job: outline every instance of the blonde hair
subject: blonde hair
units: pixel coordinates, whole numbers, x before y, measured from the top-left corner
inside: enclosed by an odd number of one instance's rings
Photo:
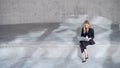
[[[89,31],[89,29],[91,26],[88,20],[85,20],[83,25],[83,29],[84,33]],[[88,24],[89,26],[87,29],[85,26],[85,24]]]

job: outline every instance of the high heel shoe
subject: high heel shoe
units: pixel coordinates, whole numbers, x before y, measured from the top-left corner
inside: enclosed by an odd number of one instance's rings
[[[84,59],[88,59],[88,54],[87,57]]]
[[[86,58],[85,60],[82,60],[82,63],[86,62]]]
[[[88,59],[88,57],[84,58],[87,59]]]
[[[86,62],[87,61],[82,61],[82,63]]]

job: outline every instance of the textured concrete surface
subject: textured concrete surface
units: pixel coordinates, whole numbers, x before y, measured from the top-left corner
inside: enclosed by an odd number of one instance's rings
[[[115,23],[119,23],[120,19],[120,7],[119,9],[120,4],[120,0],[0,0],[0,24],[11,24],[28,23],[43,23],[58,22],[62,22],[67,19],[70,18],[71,18],[72,15],[86,15],[84,14],[91,16],[100,16],[105,17],[111,20]]]
[[[0,0],[0,68],[120,68],[120,45],[120,22],[119,24],[120,18],[120,13],[119,15],[120,7],[119,9],[120,4],[120,0]],[[92,26],[95,30],[95,38],[96,44],[93,46],[88,46],[89,60],[85,63],[81,63],[81,54],[79,46],[79,38],[81,30],[81,26],[84,20],[85,20],[88,19],[92,24]]]
[[[120,35],[119,24],[115,24],[111,21],[103,17],[96,17],[91,19],[90,21],[92,24],[92,26],[95,30],[95,38],[96,44],[92,46],[88,46],[89,59],[88,60],[86,63],[82,63],[81,56],[81,54],[79,44],[79,38],[80,34],[81,26],[83,22],[86,18],[86,15],[82,15],[77,18],[71,18],[62,23],[38,23],[26,24],[6,25],[0,25],[0,68],[120,68],[120,45]],[[99,23],[102,22],[104,23]]]

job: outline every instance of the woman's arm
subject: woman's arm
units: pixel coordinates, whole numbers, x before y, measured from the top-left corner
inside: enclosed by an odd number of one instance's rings
[[[82,27],[81,36],[82,38],[84,36],[83,29]]]
[[[91,27],[90,31],[88,40],[93,39],[94,39],[94,29],[92,28]]]
[[[94,39],[94,29],[92,27],[91,32],[91,38]]]

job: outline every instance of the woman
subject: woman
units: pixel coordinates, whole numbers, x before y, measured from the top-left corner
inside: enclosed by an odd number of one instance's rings
[[[91,28],[91,26],[88,20],[86,20],[83,25],[82,32],[81,33],[81,37],[85,37],[87,40],[88,41],[82,40],[80,41],[80,45],[83,58],[83,61],[81,62],[86,62],[87,58],[88,59],[87,46],[90,45],[96,44],[95,43],[93,39],[94,39],[94,30],[95,29]]]

